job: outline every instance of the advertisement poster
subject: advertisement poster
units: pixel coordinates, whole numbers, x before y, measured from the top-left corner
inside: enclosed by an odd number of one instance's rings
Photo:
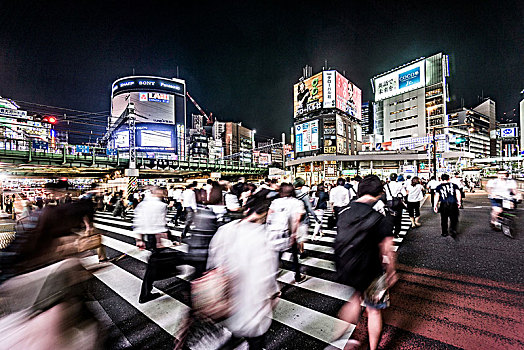
[[[356,86],[343,76],[340,73],[336,72],[336,108],[342,111],[359,120],[361,120],[362,96],[362,91]]]
[[[140,92],[130,92],[130,93],[114,96],[112,100],[111,111],[111,125],[116,121],[127,107],[129,103],[133,103],[135,108],[136,122],[149,123],[175,124],[175,100],[172,95],[162,93]]]
[[[311,122],[307,122],[300,124],[295,127],[295,142],[296,146],[295,148],[297,153],[318,150],[319,148],[319,141],[318,120],[316,120]]]
[[[332,70],[333,71],[323,71],[323,87],[324,95],[323,108],[336,108],[336,104],[335,91],[336,93],[335,75],[336,71]]]
[[[335,154],[337,149],[335,142],[335,140],[327,139],[329,140],[324,140],[324,153],[333,154]]]
[[[337,134],[345,137],[346,135],[346,130],[344,122],[341,117],[337,116],[336,119],[336,130]]]
[[[338,137],[337,140],[337,153],[342,154],[347,154],[346,143],[346,139],[344,138]]]
[[[425,60],[418,62],[375,79],[374,80],[375,100],[378,101],[425,86]]]
[[[323,98],[322,72],[294,85],[294,116],[295,118],[305,113],[313,111],[322,108]]]

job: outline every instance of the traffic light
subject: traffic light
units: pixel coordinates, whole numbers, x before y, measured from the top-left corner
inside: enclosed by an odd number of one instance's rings
[[[58,121],[56,117],[52,116],[45,116],[42,118],[42,122],[44,122],[48,123],[52,125],[55,125],[57,122]]]
[[[458,136],[460,137],[456,137],[455,142],[456,145],[459,145],[466,142],[467,141],[467,137],[465,136]]]

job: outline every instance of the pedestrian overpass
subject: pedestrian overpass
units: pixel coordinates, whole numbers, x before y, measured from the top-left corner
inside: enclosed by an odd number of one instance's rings
[[[26,140],[15,142],[0,142],[0,170],[13,176],[36,177],[66,176],[71,177],[102,177],[115,171],[123,171],[129,167],[129,159],[121,157],[118,151],[108,156],[106,148],[89,147],[88,152],[76,152],[76,146],[63,146],[53,149],[33,149]],[[202,173],[219,172],[223,175],[262,175],[267,172],[267,168],[260,165],[225,159],[215,161],[204,158],[190,158],[176,160],[168,159],[157,159],[137,157],[137,167],[140,171],[141,177],[168,177],[197,175]]]

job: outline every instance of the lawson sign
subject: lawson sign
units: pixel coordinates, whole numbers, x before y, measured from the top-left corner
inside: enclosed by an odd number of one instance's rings
[[[390,73],[373,79],[374,83],[375,99],[377,101],[392,97],[405,92],[420,88],[425,86],[425,60],[423,60],[418,62],[397,70]]]

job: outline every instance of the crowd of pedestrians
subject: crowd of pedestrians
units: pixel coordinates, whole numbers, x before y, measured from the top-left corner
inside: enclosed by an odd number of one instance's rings
[[[264,349],[265,336],[271,324],[271,314],[281,294],[277,279],[282,261],[289,260],[294,274],[294,284],[300,284],[309,279],[301,263],[308,257],[303,243],[321,239],[327,230],[336,230],[334,251],[337,281],[353,288],[355,292],[339,312],[338,317],[350,324],[358,323],[362,304],[366,307],[370,349],[377,349],[382,329],[381,311],[389,305],[389,289],[397,280],[392,239],[400,234],[404,210],[408,212],[413,230],[420,227],[420,208],[426,193],[430,193],[433,210],[440,213],[442,236],[456,236],[459,213],[466,188],[471,191],[459,177],[443,174],[426,182],[418,177],[391,174],[386,180],[375,175],[337,179],[336,183],[312,184],[310,188],[301,177],[290,183],[267,179],[259,183],[249,182],[242,178],[236,183],[209,180],[201,186],[195,181],[169,188],[149,187],[133,193],[90,191],[75,200],[68,194],[56,194],[57,203],[40,201],[25,206],[16,240],[1,256],[0,297],[12,298],[13,290],[30,281],[30,286],[50,276],[61,282],[72,271],[84,271],[75,256],[85,250],[99,248],[99,261],[108,260],[93,230],[92,220],[95,210],[106,211],[125,218],[134,209],[133,227],[137,248],[150,251],[138,299],[139,303],[147,303],[162,295],[153,291],[153,282],[177,275],[179,265],[191,265],[194,271],[191,276],[191,312],[185,332],[176,338],[183,342],[200,342],[196,319],[206,319],[217,327],[226,327],[233,335],[227,342],[232,345],[245,340],[251,349]],[[494,207],[500,202],[496,196],[512,185],[502,173],[497,180],[488,184]],[[333,331],[333,341],[343,335],[347,330],[342,327]],[[324,220],[326,211],[332,209],[333,219]],[[61,302],[67,298],[43,307],[48,311]],[[187,251],[172,248],[181,244],[188,245]],[[169,224],[173,224],[181,229],[179,237]],[[175,212],[170,223],[166,217],[169,211]],[[26,307],[32,309],[43,306],[31,304]],[[2,310],[4,318],[12,312]],[[80,291],[74,298],[82,300]],[[67,317],[59,312],[55,317]],[[99,337],[93,330],[89,335]],[[54,292],[53,288],[47,287],[46,291]]]

